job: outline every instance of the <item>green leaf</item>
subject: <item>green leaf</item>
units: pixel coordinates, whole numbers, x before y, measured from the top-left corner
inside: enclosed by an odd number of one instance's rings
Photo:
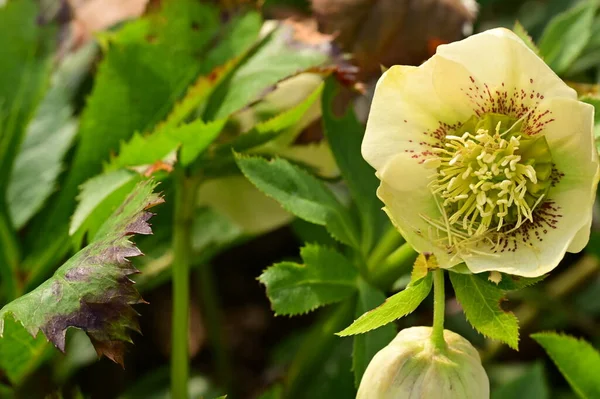
[[[599,152],[600,150],[600,97],[586,96],[579,98],[579,100],[594,106],[595,110],[594,115],[594,131],[596,146]]]
[[[287,210],[297,216],[309,222],[326,226],[332,236],[345,244],[357,247],[359,242],[357,236],[356,227],[348,212],[327,187],[320,180],[287,161],[280,159],[270,161],[257,157],[248,157],[238,156],[236,161],[243,174],[260,190],[277,201]]]
[[[381,201],[377,198],[376,193],[379,182],[375,175],[374,169],[361,157],[361,145],[365,127],[357,121],[352,108],[348,108],[340,119],[335,116],[332,109],[333,100],[338,90],[335,79],[331,76],[327,81],[323,95],[322,108],[324,131],[338,166],[351,193],[358,210],[361,223],[361,241],[364,255],[370,250],[376,237],[380,234],[384,219]]]
[[[330,55],[322,49],[331,50],[326,46],[310,46],[294,40],[294,33],[291,26],[280,23],[277,28],[266,36],[255,50],[215,92],[211,98],[203,115],[203,120],[222,119],[239,110],[258,98],[272,86],[283,79],[313,67],[323,65],[331,60]]]
[[[11,317],[4,318],[4,326],[3,337],[0,341],[0,367],[6,374],[12,384],[17,386],[21,384],[27,376],[31,374],[36,368],[54,352],[52,347],[45,338],[40,334],[36,338],[32,338],[28,331],[18,322]]]
[[[543,347],[579,397],[586,399],[591,399],[600,398],[600,385],[598,382],[598,376],[600,372],[600,353],[588,343],[570,336],[557,334],[550,332],[540,333],[532,334],[531,337]]]
[[[184,124],[177,127],[166,126],[160,127],[152,133],[147,135],[136,134],[126,143],[122,144],[119,155],[113,159],[107,170],[132,166],[152,164],[157,161],[162,160],[181,146],[179,162],[184,166],[188,165],[214,141],[222,130],[225,124],[226,120],[215,121],[207,124],[198,119],[188,124]]]
[[[65,347],[66,331],[69,327],[75,327],[85,331],[90,338],[99,355],[105,355],[116,362],[123,364],[124,341],[130,343],[129,330],[140,331],[136,318],[137,312],[130,306],[144,302],[127,276],[138,272],[126,258],[142,255],[129,239],[132,234],[150,234],[151,230],[147,221],[153,215],[145,210],[163,201],[153,190],[156,185],[148,180],[139,184],[116,212],[108,218],[96,236],[96,240],[76,254],[57,270],[53,276],[31,292],[11,302],[0,310],[0,337],[4,334],[6,321],[10,317],[20,322],[35,339],[39,339],[38,333],[41,330],[49,341],[63,352]],[[5,335],[0,340],[5,345],[12,345],[9,335]]]
[[[309,244],[301,249],[301,255],[304,265],[291,262],[284,262],[273,265],[269,268],[259,277],[259,281],[265,285],[274,311],[277,315],[295,315],[309,312],[319,307],[340,301],[352,295],[357,290],[356,281],[358,274],[356,269],[343,255],[332,249],[315,245]]]
[[[500,308],[500,303],[504,297],[504,291],[497,287],[492,283],[472,274],[449,273],[452,284],[454,288],[457,300],[459,301],[465,313],[467,319],[475,329],[485,336],[505,342],[512,348],[516,350],[518,348],[519,334],[518,321],[512,312],[506,312]]]
[[[509,291],[518,290],[534,285],[544,280],[548,275],[543,275],[538,277],[530,278],[505,274],[502,274],[502,278],[500,282],[496,286],[500,289],[505,291]],[[488,278],[483,276],[476,276],[482,278]]]
[[[535,53],[539,56],[539,50],[538,48],[533,41],[529,34],[523,26],[519,21],[516,21],[513,28],[513,32]]]
[[[75,136],[77,126],[72,102],[97,53],[97,46],[92,43],[75,53],[67,55],[52,77],[51,86],[38,107],[26,129],[20,150],[16,157],[7,191],[8,208],[15,227],[19,229],[39,210],[55,188],[55,182],[62,168],[61,163]]]
[[[567,71],[572,64],[578,57],[586,46],[591,36],[593,21],[598,5],[598,0],[592,0],[582,3],[558,15],[551,20],[546,27],[539,41],[539,53],[555,72],[560,75]]]
[[[2,54],[0,65],[0,191],[2,202],[9,183],[9,179],[15,158],[22,142],[25,127],[43,94],[49,79],[51,70],[53,51],[55,44],[55,28],[48,26],[42,26],[35,21],[39,11],[36,2],[29,0],[11,1],[0,9],[0,47]]]
[[[365,333],[385,325],[414,311],[419,305],[428,295],[431,290],[432,284],[432,275],[428,274],[426,277],[408,285],[406,289],[386,299],[382,305],[364,314],[356,320],[348,327],[336,335],[346,336]]]
[[[544,399],[550,399],[550,393],[544,370],[543,364],[539,363],[536,363],[529,367],[524,374],[492,391],[491,399],[510,399],[521,398]]]
[[[358,387],[365,371],[371,360],[376,353],[384,347],[389,344],[396,334],[396,328],[391,323],[383,327],[365,334],[359,334],[354,337],[353,356],[353,368],[355,380],[355,386]],[[385,302],[386,297],[381,291],[371,286],[363,280],[359,278],[359,286],[358,298],[355,317],[359,317],[364,313],[372,310]]]

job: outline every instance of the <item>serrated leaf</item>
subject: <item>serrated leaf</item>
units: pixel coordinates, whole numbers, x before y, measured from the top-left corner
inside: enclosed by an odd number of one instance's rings
[[[532,334],[531,337],[542,346],[579,397],[586,399],[591,399],[600,398],[600,386],[598,378],[600,371],[600,353],[587,342],[570,336],[548,332]]]
[[[528,278],[519,276],[515,276],[506,274],[502,274],[502,278],[496,286],[500,289],[505,291],[509,291],[518,290],[534,285],[544,280],[548,275],[544,275],[532,278]]]
[[[137,272],[127,258],[142,255],[130,240],[131,234],[152,234],[148,221],[152,214],[145,210],[163,201],[153,191],[155,184],[148,180],[139,184],[116,212],[103,224],[94,241],[76,254],[57,270],[53,276],[31,292],[9,303],[0,310],[0,336],[2,336],[6,318],[11,317],[20,322],[33,337],[37,337],[40,330],[61,352],[65,349],[66,330],[71,327],[79,328],[87,333],[99,355],[105,355],[116,362],[123,364],[124,342],[130,342],[129,330],[139,331],[139,327],[136,318],[137,312],[130,306],[144,302],[127,276]],[[0,339],[3,345],[11,345],[6,335]]]
[[[550,397],[548,385],[545,374],[543,364],[539,363],[535,363],[522,375],[492,391],[491,395],[491,399],[511,399],[520,398],[543,399],[549,399]]]
[[[236,161],[243,174],[262,192],[278,201],[285,209],[297,216],[309,222],[326,226],[331,235],[343,243],[355,247],[359,246],[357,236],[356,227],[348,212],[327,187],[319,180],[298,167],[283,159],[275,159],[271,161],[257,157],[248,157],[238,156]]]
[[[518,350],[519,332],[518,321],[512,312],[506,312],[499,306],[504,297],[504,292],[493,284],[477,276],[470,274],[451,273],[449,274],[456,296],[464,311],[467,319],[475,329],[485,336],[505,342],[512,348]]]
[[[361,222],[361,240],[363,253],[367,254],[376,238],[381,232],[384,220],[381,203],[376,194],[379,183],[374,170],[361,156],[361,145],[365,128],[357,119],[351,107],[347,109],[344,115],[340,119],[335,116],[332,109],[334,97],[338,89],[335,79],[331,77],[327,79],[322,102],[322,110],[324,131],[338,166],[356,204]]]
[[[363,334],[355,335],[353,345],[353,368],[355,380],[355,386],[358,387],[365,371],[371,360],[376,353],[384,347],[389,344],[396,334],[396,328],[391,323],[376,330]],[[357,318],[366,312],[370,311],[385,302],[386,297],[382,292],[360,279],[358,287],[358,298],[355,316]]]
[[[539,53],[555,72],[560,75],[567,71],[568,69],[581,53],[586,46],[591,36],[593,21],[598,5],[598,0],[591,0],[582,3],[554,17],[547,25],[539,41]]]
[[[331,62],[330,52],[331,47],[326,45],[312,46],[294,40],[294,32],[291,26],[280,23],[273,31],[265,36],[257,48],[253,52],[213,94],[203,115],[203,120],[211,120],[224,118],[248,105],[271,87],[281,80],[305,70]]]
[[[136,134],[127,142],[122,144],[118,156],[112,159],[110,165],[105,169],[110,170],[133,166],[150,164],[163,159],[171,153],[181,147],[179,162],[184,166],[188,165],[214,141],[222,130],[226,121],[222,120],[216,121],[206,124],[200,119],[175,127],[168,125],[162,126],[152,133],[147,135]]]
[[[539,55],[539,51],[538,47],[537,47],[529,34],[523,26],[519,21],[516,21],[513,28],[513,32],[536,54]]]
[[[364,314],[356,320],[349,327],[336,334],[340,336],[346,336],[360,334],[376,329],[394,321],[413,312],[428,295],[432,287],[432,276],[431,273],[424,278],[408,285],[406,289],[390,297],[380,306]]]
[[[309,312],[319,307],[340,301],[354,294],[357,288],[356,283],[358,273],[355,267],[343,255],[332,249],[311,244],[309,244],[301,249],[302,265],[291,262],[284,262],[273,265],[269,268],[259,277],[259,281],[265,285],[274,312],[278,315],[295,315]]]
[[[32,117],[26,129],[23,140],[12,170],[7,191],[7,203],[14,226],[19,229],[38,211],[54,189],[55,182],[62,169],[62,161],[75,136],[78,121],[73,117],[74,109],[71,103],[88,71],[97,52],[97,46],[93,43],[72,54],[66,56],[51,79],[51,86]]]

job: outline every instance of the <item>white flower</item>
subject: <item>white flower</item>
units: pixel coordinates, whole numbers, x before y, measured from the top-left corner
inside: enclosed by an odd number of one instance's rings
[[[374,167],[381,182],[377,195],[386,204],[384,209],[408,242],[420,252],[432,252],[444,269],[464,262],[471,272],[496,271],[528,277],[541,276],[556,267],[566,252],[579,252],[587,245],[599,170],[593,135],[593,106],[577,101],[576,92],[567,85],[510,30],[493,29],[452,44],[440,46],[433,57],[419,67],[393,66],[382,76],[377,85],[362,148],[363,157]]]
[[[363,376],[356,399],[484,399],[489,398],[489,381],[477,351],[466,339],[451,331],[444,330],[444,337],[447,346],[444,352],[435,349],[431,340],[432,327],[412,327],[401,331],[391,343],[374,356]]]

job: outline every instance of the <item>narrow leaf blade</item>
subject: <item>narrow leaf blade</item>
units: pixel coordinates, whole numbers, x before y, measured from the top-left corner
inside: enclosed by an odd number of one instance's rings
[[[364,314],[356,320],[348,327],[336,335],[345,336],[360,334],[370,331],[383,326],[414,311],[419,305],[428,295],[431,290],[432,284],[432,275],[428,274],[426,277],[410,285],[402,291],[390,297],[380,306]]]

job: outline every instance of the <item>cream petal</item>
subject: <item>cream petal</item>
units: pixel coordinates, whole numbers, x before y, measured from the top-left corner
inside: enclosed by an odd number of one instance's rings
[[[422,157],[427,156],[431,148],[439,145],[440,139],[453,125],[458,126],[465,119],[455,111],[453,103],[441,100],[438,96],[433,84],[433,73],[436,61],[435,57],[418,67],[404,66],[394,66],[387,70],[377,83],[373,100],[362,145],[362,155],[377,171],[396,155],[403,152]]]
[[[426,215],[435,220],[441,220],[441,215],[435,200],[428,186],[431,177],[434,171],[406,154],[400,153],[388,162],[382,170],[378,171],[378,177],[382,180],[376,195],[385,203],[385,211],[406,240],[419,252],[434,253],[441,267],[449,268],[459,263],[460,259],[451,259],[448,255],[447,250],[444,246],[445,236],[423,219],[422,215]]]
[[[491,92],[502,89],[508,92],[509,98],[515,93],[519,94],[518,98],[524,100],[526,105],[530,105],[531,100],[538,100],[538,94],[547,98],[556,97],[577,98],[576,92],[565,84],[535,53],[524,44],[518,36],[509,30],[502,28],[496,28],[474,35],[464,40],[444,45],[438,46],[436,54],[463,65],[470,73],[473,79],[488,87]],[[481,90],[486,90],[484,85]]]

